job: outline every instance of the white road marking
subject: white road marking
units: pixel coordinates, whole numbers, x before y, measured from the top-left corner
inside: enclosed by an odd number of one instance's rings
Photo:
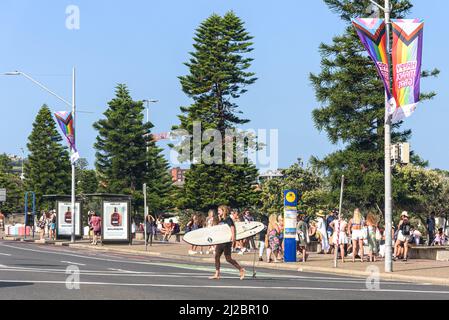
[[[158,274],[154,272],[134,272],[132,271],[124,272],[117,269],[109,268],[110,272],[106,271],[84,271],[80,270],[80,275],[90,276],[117,277],[151,278],[170,278],[203,279],[207,279],[210,274],[188,273],[172,273]],[[3,269],[0,268],[0,271],[12,272],[58,274],[65,274],[66,271],[62,269],[50,269],[28,268],[23,268],[7,267]],[[323,280],[315,278],[294,279],[293,277],[285,280],[300,280],[303,282],[316,282],[354,284],[361,284],[365,285],[366,281],[364,280]],[[267,276],[263,277],[258,277],[256,280],[264,281],[276,279],[276,277]],[[386,285],[392,285],[403,286],[405,283],[390,282],[382,284]],[[234,276],[222,276],[221,279],[238,279]]]
[[[425,294],[449,294],[449,291],[435,291],[413,290],[385,289],[374,290],[349,288],[326,288],[304,287],[287,287],[245,286],[235,286],[213,285],[179,285],[169,284],[125,283],[101,282],[73,282],[73,284],[83,285],[106,286],[116,286],[139,287],[149,287],[172,288],[180,288],[223,289],[227,289],[234,290],[239,289],[256,290],[267,289],[274,290],[307,291],[335,291],[379,293],[385,292],[392,293]],[[66,281],[46,281],[24,280],[0,280],[0,283],[7,283],[48,284],[61,284],[65,285]]]
[[[115,271],[123,273],[139,274],[140,274],[140,272],[134,271],[125,270],[121,269],[112,268],[108,268],[108,270],[113,271]]]
[[[124,263],[140,265],[171,267],[181,269],[187,269],[191,270],[193,269],[203,271],[209,271],[213,269],[209,267],[184,264],[170,263],[157,263],[143,262],[128,260],[122,260],[94,257],[70,253],[44,250],[39,250],[8,245],[3,245],[3,246],[15,249],[34,252],[76,257],[86,259],[97,260],[111,262]],[[279,275],[267,273],[263,273],[265,275],[271,277],[298,279],[306,280],[310,281],[315,280],[324,280],[329,281],[333,280],[345,282],[356,282],[361,281],[365,283],[365,278],[349,277],[341,277],[337,278],[333,277],[320,277]],[[421,286],[421,284],[415,283],[409,283],[405,282],[401,283],[385,281],[381,282],[387,285],[392,284],[415,286]],[[235,270],[223,268],[222,273],[234,274]],[[248,270],[248,278],[250,274],[250,270]],[[109,256],[103,253],[103,256]],[[262,273],[257,274],[262,275]]]
[[[65,263],[70,265],[85,266],[87,265],[85,264],[79,263],[67,261],[60,261],[61,263]]]
[[[11,256],[11,254],[1,253],[0,254],[0,255],[7,256]]]

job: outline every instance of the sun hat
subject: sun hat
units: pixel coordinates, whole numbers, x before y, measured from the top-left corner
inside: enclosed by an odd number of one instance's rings
[[[408,218],[409,216],[407,211],[403,211],[401,215],[401,218],[403,216]]]
[[[325,215],[323,211],[324,210],[319,210],[317,214],[318,217],[325,217]]]

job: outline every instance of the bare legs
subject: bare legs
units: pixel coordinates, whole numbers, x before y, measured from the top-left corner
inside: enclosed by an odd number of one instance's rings
[[[360,261],[363,262],[364,262],[364,254],[363,239],[359,239],[357,240],[352,240],[353,253],[352,258],[352,262],[355,262],[356,255],[360,254]]]
[[[234,267],[240,271],[240,279],[243,280],[245,276],[245,269],[244,269],[240,266],[236,260],[232,259],[231,252],[232,247],[231,243],[227,243],[225,244],[221,244],[216,246],[215,261],[215,266],[216,270],[215,275],[209,278],[209,279],[214,280],[219,280],[220,278],[220,270],[221,264],[220,260],[223,253],[224,253],[227,262],[234,266]]]
[[[364,262],[364,244],[363,239],[359,239],[358,242],[359,242],[360,258],[361,262]]]
[[[339,259],[338,258],[338,246],[340,249],[340,253],[342,262],[344,263],[345,261],[344,259],[345,255],[344,244],[339,244],[341,245],[335,245],[334,250],[336,251],[334,252],[335,260]],[[354,259],[353,260],[354,262]]]

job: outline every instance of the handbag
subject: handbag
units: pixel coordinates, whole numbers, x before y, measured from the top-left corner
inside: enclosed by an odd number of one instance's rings
[[[44,221],[40,221],[38,225],[38,227],[42,229],[45,228],[46,222]]]

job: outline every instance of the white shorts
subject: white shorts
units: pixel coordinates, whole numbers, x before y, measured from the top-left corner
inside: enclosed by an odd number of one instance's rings
[[[333,239],[333,244],[341,245],[348,244],[349,241],[348,240],[347,234],[344,232],[340,232],[338,239],[337,240],[336,235],[335,233],[332,239]],[[337,242],[339,243],[336,243]]]
[[[352,230],[352,240],[354,241],[361,240],[365,239],[365,235],[364,230]]]
[[[399,231],[398,235],[397,240],[401,242],[409,242],[410,238],[410,236],[404,236],[402,233],[402,231]]]

